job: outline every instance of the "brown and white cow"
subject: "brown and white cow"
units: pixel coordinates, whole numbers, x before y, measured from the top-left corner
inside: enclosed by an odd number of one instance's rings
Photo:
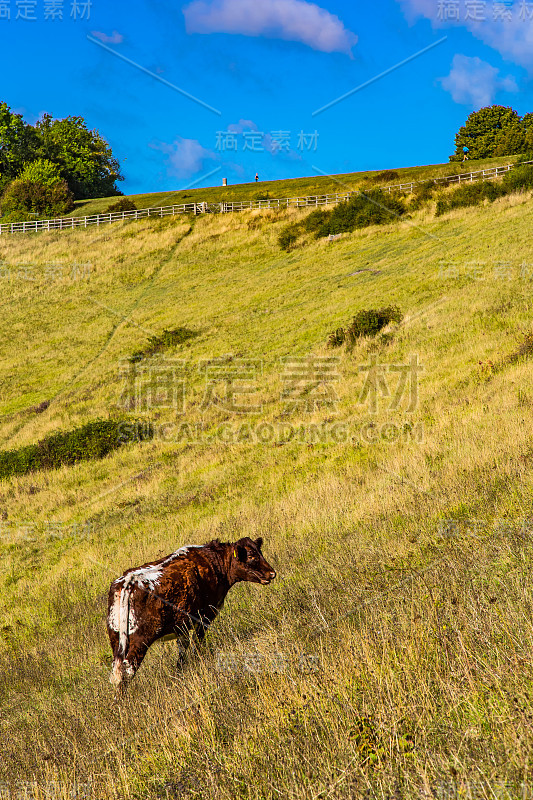
[[[262,538],[255,540],[245,537],[232,544],[214,540],[204,545],[190,545],[182,547],[170,555],[137,568],[129,569],[112,583],[109,592],[107,627],[114,658],[110,681],[120,689],[125,688],[126,681],[134,676],[151,644],[158,639],[178,638],[180,662],[182,661],[190,639],[190,632],[194,630],[201,641],[204,637],[207,629],[222,607],[228,591],[236,583],[243,580],[268,585],[277,575],[261,554]]]

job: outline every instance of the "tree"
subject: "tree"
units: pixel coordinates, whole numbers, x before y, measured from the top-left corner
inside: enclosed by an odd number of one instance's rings
[[[509,107],[495,105],[478,110],[470,114],[465,123],[459,130],[455,138],[455,154],[449,160],[463,160],[463,147],[469,147],[469,157],[475,159],[486,158],[498,155],[509,155],[522,153],[526,149],[526,139],[523,121],[515,110]]]
[[[27,180],[35,183],[39,183],[46,186],[51,186],[61,181],[61,171],[59,165],[55,164],[49,160],[40,158],[26,165],[19,176],[21,180]]]
[[[4,101],[0,105],[0,191],[5,184],[18,175],[25,163],[33,160],[36,156],[38,145],[38,137],[33,127],[25,123],[21,115],[13,113]]]
[[[524,128],[525,144],[524,152],[528,153],[530,160],[533,156],[533,113],[526,113],[522,119],[522,123]]]
[[[115,181],[123,180],[118,160],[114,156],[109,145],[101,136],[97,130],[89,130],[83,117],[72,116],[59,120],[55,120],[46,113],[36,126],[40,140],[40,156],[59,165],[62,175],[67,182],[76,199],[100,197],[122,194],[115,185]]]

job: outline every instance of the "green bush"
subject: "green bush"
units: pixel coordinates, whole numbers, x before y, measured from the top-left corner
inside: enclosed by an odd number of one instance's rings
[[[330,212],[316,232],[317,237],[351,231],[371,225],[388,224],[406,213],[406,208],[402,200],[391,194],[386,193],[379,189],[375,189],[364,193],[359,193],[348,201],[339,204]]]
[[[318,238],[345,232],[349,232],[369,225],[389,223],[406,213],[406,207],[402,200],[394,194],[385,193],[380,189],[372,189],[365,193],[360,192],[349,200],[338,204],[332,210],[318,209],[312,212],[301,222],[289,224],[283,228],[278,238],[278,242],[281,248],[288,252],[293,248],[302,232],[311,232]]]
[[[332,210],[324,210],[318,209],[310,213],[303,221],[302,225],[305,231],[315,233],[323,227],[331,217]]]
[[[116,212],[127,211],[133,211],[138,209],[135,204],[129,197],[124,197],[116,202],[109,205],[106,211],[110,213]]]
[[[422,205],[431,199],[437,187],[435,180],[429,180],[415,185],[413,189],[413,197],[410,203],[410,209],[415,210],[419,209]]]
[[[398,306],[388,306],[380,309],[361,310],[354,316],[351,323],[346,328],[340,327],[328,336],[328,346],[333,347],[341,346],[345,342],[351,347],[358,338],[365,336],[374,336],[383,328],[392,322],[400,323],[404,316]]]
[[[142,422],[129,422],[113,420],[96,420],[72,431],[55,433],[47,436],[33,445],[29,445],[12,450],[0,451],[0,479],[5,479],[17,475],[22,475],[38,470],[49,470],[86,460],[102,458],[106,455],[126,442],[148,440],[154,437],[153,424]]]
[[[533,165],[522,165],[515,167],[506,173],[502,181],[502,185],[508,193],[533,189]]]
[[[19,178],[11,182],[5,190],[0,201],[1,212],[6,221],[22,221],[29,218],[30,213],[41,218],[60,216],[73,210],[74,206],[73,195],[69,190],[66,182],[61,180],[49,185],[25,179]]]
[[[440,197],[437,202],[436,213],[437,217],[448,211],[457,208],[469,207],[478,205],[486,199],[492,202],[498,198],[508,193],[503,184],[490,181],[474,183],[466,183],[460,186],[447,196]]]
[[[436,216],[440,216],[451,209],[478,205],[486,199],[492,202],[498,198],[517,191],[527,191],[533,189],[533,165],[524,164],[514,167],[506,173],[501,182],[488,181],[473,183],[466,183],[460,186],[447,196],[440,197],[437,202]]]
[[[186,341],[199,335],[199,332],[183,327],[179,327],[171,330],[164,329],[160,335],[149,336],[147,345],[141,350],[134,352],[129,359],[130,362],[136,362],[147,356],[152,355],[166,348],[172,347],[183,343]]]
[[[403,316],[398,306],[388,306],[380,309],[360,310],[354,317],[351,324],[346,328],[346,337],[347,341],[352,343],[358,338],[365,336],[373,336],[386,326],[392,322],[400,323]]]
[[[299,226],[292,224],[283,228],[278,237],[278,243],[282,249],[288,252],[292,249],[298,240]]]

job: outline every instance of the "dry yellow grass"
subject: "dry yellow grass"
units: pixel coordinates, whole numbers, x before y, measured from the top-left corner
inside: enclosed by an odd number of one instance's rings
[[[533,721],[531,563],[533,525],[531,421],[533,378],[527,352],[513,359],[531,331],[533,254],[529,236],[533,214],[532,198],[522,195],[434,220],[426,209],[409,221],[347,235],[333,243],[311,241],[287,255],[278,250],[277,235],[287,220],[304,212],[139,222],[104,230],[0,239],[0,257],[10,269],[32,263],[34,280],[4,276],[1,344],[3,447],[20,445],[91,419],[131,413],[171,425],[204,422],[206,434],[200,442],[165,440],[126,446],[103,460],[1,482],[0,669],[2,763],[0,785],[13,796],[122,798],[314,798],[533,797],[530,757]],[[111,655],[105,635],[105,596],[109,582],[125,568],[168,553],[183,543],[263,535],[265,553],[280,576],[270,587],[237,586],[203,649],[193,653],[182,673],[176,673],[173,643],[153,645],[124,703],[114,704],[108,678]],[[188,362],[185,409],[123,407],[124,361],[154,333],[181,324],[201,335],[148,363],[154,371],[173,358]],[[241,416],[218,406],[203,407],[207,381],[198,364],[226,356],[263,362],[252,382],[263,409]],[[336,357],[333,405],[290,409],[281,397],[285,357]],[[399,304],[406,318],[385,337],[362,341],[350,352],[325,348],[326,336],[359,309]],[[406,391],[395,409],[378,385],[375,411],[361,394],[373,357],[392,391],[413,354],[422,367],[413,411]],[[92,263],[84,279],[46,279],[47,262],[61,261],[66,273],[74,262]],[[260,423],[271,425],[275,440],[263,445],[255,439]],[[306,435],[285,442],[289,424]],[[42,414],[29,410],[44,399],[52,402]],[[334,441],[334,426],[347,433],[346,441]]]

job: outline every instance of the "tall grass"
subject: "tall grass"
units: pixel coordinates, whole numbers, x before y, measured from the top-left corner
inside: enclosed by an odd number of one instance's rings
[[[281,254],[276,240],[284,224],[305,219],[304,211],[198,219],[193,230],[175,220],[118,225],[104,233],[84,231],[0,240],[0,257],[11,268],[1,316],[2,446],[21,446],[116,411],[133,398],[129,412],[175,432],[183,422],[205,426],[194,441],[160,434],[141,446],[131,443],[102,459],[14,478],[0,487],[0,680],[1,788],[39,798],[90,793],[100,800],[174,798],[324,798],[519,797],[533,785],[530,770],[533,710],[531,657],[532,455],[529,419],[533,402],[529,339],[531,328],[531,199],[522,195],[501,199],[486,209],[457,210],[446,220],[428,218],[424,211],[394,225],[358,230],[333,243],[311,240],[306,248]],[[236,585],[206,641],[178,672],[173,643],[153,645],[126,698],[116,705],[108,681],[111,653],[105,634],[106,592],[111,581],[126,568],[159,557],[185,543],[244,536],[263,536],[265,554],[279,574],[271,586]],[[326,349],[327,333],[359,310],[399,305],[405,316],[386,345],[362,336],[349,352]],[[295,375],[307,356],[329,367],[327,390],[294,403]],[[133,364],[128,360],[143,341],[179,325],[202,333]],[[261,423],[286,433],[268,443],[242,436],[228,444],[228,431],[245,423],[250,430]],[[414,354],[419,365],[416,398],[406,389],[394,406],[398,382]],[[161,377],[172,365],[185,385],[185,404],[174,403]],[[367,379],[374,364],[390,392],[379,391],[372,409]],[[70,264],[88,260],[92,268],[84,280],[71,278]],[[338,425],[348,437],[310,437]],[[21,264],[33,264],[32,281],[19,275]],[[49,263],[62,262],[62,274],[51,280]],[[303,425],[308,438],[285,435]],[[232,404],[251,404],[247,413],[232,410]],[[150,386],[151,408],[140,390]]]

